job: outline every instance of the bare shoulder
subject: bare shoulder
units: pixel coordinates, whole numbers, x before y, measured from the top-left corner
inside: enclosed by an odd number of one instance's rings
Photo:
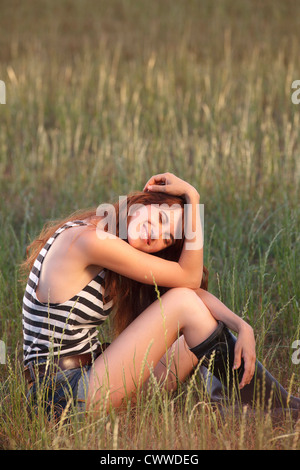
[[[104,231],[94,226],[87,226],[80,232],[74,241],[77,249],[78,249],[82,256],[86,257],[86,260],[88,264],[92,261],[101,257],[105,258],[117,250],[121,247],[126,248],[131,248],[125,241],[121,239],[117,236]]]
[[[45,258],[43,265],[47,265],[52,261],[59,264],[63,264],[70,263],[79,265],[83,265],[82,260],[82,251],[80,248],[80,240],[85,238],[88,234],[92,232],[90,228],[84,224],[80,226],[75,226],[63,231],[54,241],[52,245]]]

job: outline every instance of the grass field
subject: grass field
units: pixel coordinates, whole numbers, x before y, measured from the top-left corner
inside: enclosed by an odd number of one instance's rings
[[[248,422],[245,415],[221,417],[203,402],[202,391],[197,380],[184,384],[176,396],[163,393],[154,382],[152,393],[108,417],[82,423],[75,414],[72,423],[46,423],[41,415],[30,422],[24,406],[25,385],[21,374],[22,344],[21,306],[25,281],[20,281],[19,266],[24,258],[27,244],[39,231],[46,220],[62,217],[77,209],[112,201],[134,189],[140,189],[152,174],[169,170],[197,187],[205,208],[205,263],[210,272],[209,289],[234,311],[249,321],[255,330],[258,356],[284,385],[299,397],[299,365],[292,362],[293,344],[300,336],[299,293],[299,260],[300,106],[291,102],[291,83],[300,78],[300,3],[292,0],[213,1],[209,0],[112,0],[108,1],[74,0],[29,1],[0,0],[0,79],[6,83],[6,105],[0,105],[0,185],[1,189],[0,276],[0,337],[7,349],[7,365],[0,365],[0,449],[300,449],[300,428],[288,418],[278,425],[260,414]]]

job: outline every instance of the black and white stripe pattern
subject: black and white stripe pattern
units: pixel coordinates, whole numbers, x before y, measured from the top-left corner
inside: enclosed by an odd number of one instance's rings
[[[25,365],[36,358],[45,359],[50,355],[63,357],[75,354],[80,354],[96,350],[99,344],[97,326],[105,321],[112,309],[112,302],[109,297],[104,291],[104,285],[105,271],[103,270],[80,292],[67,301],[58,304],[50,303],[41,303],[37,298],[36,291],[39,279],[41,267],[44,259],[53,242],[60,233],[66,229],[76,226],[85,225],[81,220],[67,223],[56,231],[40,252],[30,273],[23,299],[23,352]]]

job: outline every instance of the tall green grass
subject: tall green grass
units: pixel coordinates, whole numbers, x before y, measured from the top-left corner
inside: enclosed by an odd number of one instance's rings
[[[205,262],[210,272],[210,290],[234,311],[252,324],[256,333],[258,358],[295,394],[299,394],[299,365],[292,364],[292,343],[300,334],[298,261],[299,257],[299,189],[300,107],[291,103],[291,82],[299,77],[299,3],[291,1],[211,2],[113,0],[109,2],[72,1],[23,2],[13,0],[1,2],[0,29],[0,79],[6,82],[6,105],[0,105],[0,185],[1,189],[0,276],[0,338],[7,345],[7,366],[0,365],[0,448],[168,448],[172,449],[219,448],[299,448],[299,430],[288,419],[279,427],[259,415],[249,423],[245,415],[227,417],[227,422],[205,402],[202,389],[197,381],[184,384],[175,396],[162,391],[153,382],[152,393],[108,417],[81,422],[75,414],[71,423],[56,424],[46,422],[41,414],[30,422],[24,407],[25,387],[21,372],[22,344],[21,306],[24,282],[20,282],[18,266],[24,258],[27,244],[38,232],[46,220],[63,216],[79,208],[99,205],[103,201],[112,201],[134,189],[141,189],[150,175],[169,170],[197,187],[205,208]]]

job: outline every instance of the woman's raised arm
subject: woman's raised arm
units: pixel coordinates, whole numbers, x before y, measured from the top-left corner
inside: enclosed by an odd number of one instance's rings
[[[141,251],[133,247],[123,240],[114,235],[96,230],[88,230],[81,234],[77,239],[75,243],[78,254],[82,259],[82,263],[86,266],[97,265],[100,267],[106,268],[127,277],[145,284],[155,284],[166,287],[186,287],[194,289],[199,287],[199,279],[188,269],[180,264],[179,262],[169,261]]]
[[[179,261],[180,266],[193,277],[196,284],[200,286],[203,274],[203,234],[200,213],[200,195],[192,185],[170,173],[163,173],[151,177],[144,187],[144,191],[157,192],[161,192],[184,197],[186,202],[184,209],[185,211],[185,239],[181,255]]]
[[[186,202],[184,206],[185,216],[183,248],[178,262],[166,260],[138,249],[116,236],[103,231],[98,228],[94,231],[88,230],[81,234],[76,243],[79,249],[79,253],[85,266],[96,265],[103,267],[137,281],[147,284],[153,284],[154,280],[157,285],[168,287],[186,287],[194,289],[201,285],[203,270],[203,240],[199,206],[200,196],[193,186],[170,173],[153,176],[144,187],[144,191],[159,192],[184,197]]]

